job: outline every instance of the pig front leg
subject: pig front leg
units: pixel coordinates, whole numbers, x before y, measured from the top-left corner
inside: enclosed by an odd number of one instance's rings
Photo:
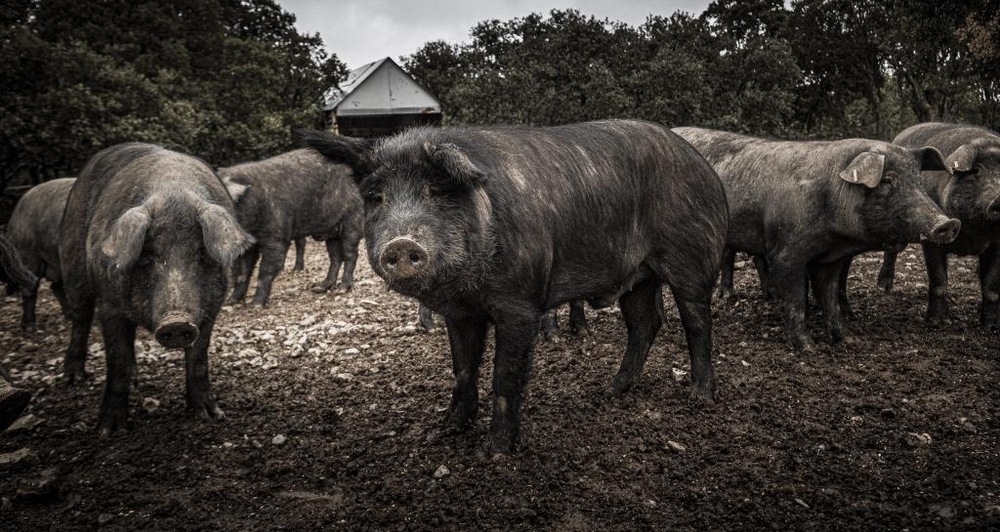
[[[947,299],[948,293],[948,279],[947,252],[939,246],[926,244],[922,246],[928,275],[928,298],[927,319],[929,323],[938,324],[949,321],[950,313]]]
[[[887,294],[891,292],[894,280],[895,269],[898,253],[890,251],[885,251],[883,255],[883,261],[879,271],[877,284],[878,288]]]
[[[981,295],[982,299],[980,311],[980,319],[982,327],[996,330],[1000,325],[1000,245],[993,243],[979,256],[979,274],[981,286]]]
[[[36,305],[38,286],[36,283],[35,287],[29,290],[21,289],[22,309],[22,316],[20,325],[22,330],[29,331],[36,329]]]
[[[131,371],[135,358],[134,348],[136,324],[120,317],[102,317],[101,321],[105,350],[107,373],[102,404],[98,418],[97,428],[99,436],[107,437],[119,430],[125,429],[128,416],[128,403],[131,380]]]
[[[539,329],[541,314],[538,310],[526,310],[499,316],[495,319],[496,325],[496,351],[494,363],[493,397],[494,396],[492,417],[487,448],[490,453],[508,453],[513,451],[519,439],[520,411],[525,389],[529,378],[532,360],[532,352]]]
[[[570,329],[573,334],[580,335],[586,335],[588,332],[588,326],[584,309],[583,302],[578,300],[574,300],[570,302],[570,315],[569,319],[570,323]]]
[[[804,262],[778,256],[774,258],[768,258],[771,271],[771,281],[782,302],[784,331],[788,342],[797,350],[805,352],[814,350],[814,343],[805,326],[805,321],[807,298],[807,268]]]
[[[210,384],[208,362],[208,351],[211,336],[214,326],[214,319],[203,322],[199,329],[198,339],[190,346],[185,349],[186,404],[187,408],[207,419],[224,420],[225,415],[218,405]]]
[[[831,263],[817,264],[810,267],[813,289],[823,312],[826,326],[831,338],[831,343],[836,344],[842,343],[847,335],[840,306],[840,282],[842,273],[844,269],[844,261],[836,261]]]
[[[341,246],[340,240],[335,238],[324,241],[328,253],[329,261],[328,273],[325,279],[320,283],[312,285],[311,290],[315,293],[324,293],[332,288],[336,283],[342,261]]]
[[[843,260],[840,270],[837,293],[841,316],[845,319],[853,319],[855,316],[850,304],[847,291],[848,281],[850,269],[853,261],[853,256]]]
[[[434,327],[434,319],[432,310],[420,303],[418,311],[418,321],[421,327],[426,331],[431,331]]]
[[[288,250],[291,242],[283,241],[277,242],[270,242],[261,246],[261,261],[258,276],[258,282],[253,301],[256,305],[264,306],[268,303],[274,280],[283,267]]]
[[[231,275],[233,282],[233,291],[227,303],[232,304],[241,303],[245,297],[249,287],[250,280],[253,271],[261,254],[259,246],[255,245],[242,256],[234,261],[231,271]]]
[[[64,378],[69,385],[77,382],[81,382],[91,376],[85,370],[85,366],[87,354],[87,344],[93,320],[94,311],[92,302],[78,311],[69,313],[72,324],[71,339],[64,360]]]
[[[304,270],[304,256],[306,244],[306,237],[302,237],[294,240],[294,243],[296,255],[295,265],[294,263],[293,271],[300,271]]]
[[[454,319],[445,318],[451,350],[455,383],[447,416],[447,430],[452,433],[462,433],[469,428],[478,410],[478,378],[489,324],[485,318],[476,318]]]

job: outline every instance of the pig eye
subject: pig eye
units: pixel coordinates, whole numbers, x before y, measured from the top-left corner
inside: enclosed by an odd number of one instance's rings
[[[383,203],[384,197],[382,193],[378,191],[371,191],[365,194],[365,200],[370,203],[376,205]]]

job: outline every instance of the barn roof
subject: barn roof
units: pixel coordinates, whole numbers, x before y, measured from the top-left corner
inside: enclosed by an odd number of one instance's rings
[[[377,61],[371,62],[351,71],[339,89],[332,90],[328,95],[324,110],[340,116],[353,115],[372,115],[430,113],[441,113],[441,103],[422,87],[390,58],[386,57]]]

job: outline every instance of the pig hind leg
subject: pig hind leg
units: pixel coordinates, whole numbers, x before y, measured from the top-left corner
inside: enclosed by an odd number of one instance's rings
[[[894,282],[895,268],[898,253],[887,251],[883,253],[883,261],[880,268],[878,276],[877,285],[884,293],[890,293]]]
[[[261,261],[258,276],[258,282],[253,301],[256,304],[263,306],[268,303],[274,280],[284,266],[285,259],[288,250],[290,246],[290,242],[272,242],[261,246]]]
[[[588,326],[583,304],[583,302],[578,300],[574,300],[569,303],[570,309],[570,329],[573,334],[582,335],[586,335],[588,332]]]
[[[641,374],[650,349],[656,335],[663,323],[661,285],[660,281],[652,276],[634,286],[632,290],[619,297],[619,303],[628,333],[628,342],[625,355],[620,368],[612,382],[612,394],[619,395],[630,389]]]
[[[841,274],[844,268],[841,260],[830,263],[813,265],[809,269],[815,294],[823,312],[827,328],[831,338],[831,342],[835,344],[842,342],[847,334],[843,322],[843,318],[841,313],[839,295]]]
[[[85,370],[85,366],[87,354],[87,343],[94,316],[94,305],[92,300],[75,311],[67,311],[72,324],[70,343],[64,359],[64,379],[70,384],[83,381],[91,376]]]
[[[724,300],[730,300],[735,298],[734,289],[734,272],[736,251],[732,248],[726,247],[723,253],[720,285],[719,294],[720,298]]]
[[[357,262],[359,245],[362,237],[361,231],[356,229],[350,224],[344,224],[345,228],[342,233],[340,241],[341,247],[341,256],[344,262],[344,271],[340,287],[343,291],[349,291],[353,287],[354,281],[354,274]]]

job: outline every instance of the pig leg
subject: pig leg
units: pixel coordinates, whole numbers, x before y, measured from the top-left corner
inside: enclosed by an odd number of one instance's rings
[[[21,329],[27,331],[36,329],[36,312],[35,314],[38,288],[37,284],[33,289],[25,291],[22,289],[21,295],[22,301],[22,308]]]
[[[632,290],[619,297],[619,303],[628,333],[628,342],[625,355],[620,368],[612,382],[612,394],[619,395],[631,388],[643,370],[651,346],[663,322],[661,311],[662,306],[661,283],[654,278],[650,278],[636,285]]]
[[[844,319],[853,319],[855,316],[850,304],[847,291],[849,274],[853,260],[853,256],[843,260],[839,277],[837,295],[841,314]]]
[[[583,302],[578,300],[574,300],[569,303],[570,307],[570,329],[573,334],[580,335],[586,335],[588,331],[588,326],[584,309]]]
[[[316,293],[324,293],[336,284],[337,278],[342,261],[341,250],[341,244],[339,239],[333,238],[325,241],[326,248],[328,253],[329,261],[329,267],[327,276],[323,282],[312,286],[311,290]]]
[[[488,322],[483,318],[446,319],[447,330],[451,349],[455,382],[446,421],[448,432],[461,433],[468,429],[478,410],[478,377],[488,329]]]
[[[91,376],[85,370],[85,365],[87,354],[87,343],[93,319],[94,310],[92,301],[89,306],[71,314],[72,327],[70,343],[64,361],[64,379],[70,384],[83,381]]]
[[[127,421],[130,383],[130,369],[135,357],[134,348],[136,325],[120,317],[101,318],[107,369],[107,377],[104,390],[104,396],[100,410],[97,427],[99,435],[103,437],[109,436],[118,430],[124,429]]]
[[[433,312],[427,307],[420,303],[418,313],[419,319],[419,323],[425,331],[431,331],[434,327],[434,323]]]
[[[736,251],[732,248],[726,247],[723,253],[719,297],[724,300],[730,300],[735,298],[734,291],[734,272]]]
[[[208,362],[208,350],[214,325],[214,320],[205,320],[199,330],[198,339],[190,346],[185,349],[186,403],[188,408],[208,419],[223,420],[225,416],[222,410],[218,406],[210,385]]]
[[[753,255],[751,258],[758,276],[761,289],[765,292],[765,296],[769,298],[777,298],[779,295],[773,285],[769,281],[769,272],[767,263],[764,257],[757,255]]]
[[[947,252],[938,246],[930,245],[922,245],[928,276],[928,299],[927,320],[931,323],[942,323],[947,321],[950,313],[948,308],[947,293],[948,276],[947,269]]]
[[[713,401],[715,394],[715,375],[711,360],[712,348],[711,297],[709,288],[702,292],[677,283],[669,283],[673,295],[678,309],[688,346],[691,368],[692,397],[704,401]],[[658,309],[663,307],[658,305]]]
[[[304,270],[304,256],[306,244],[306,240],[305,236],[294,240],[296,256],[295,264],[292,271],[300,271]]]
[[[895,252],[885,251],[883,255],[883,261],[878,276],[877,286],[885,293],[890,293],[892,289],[895,273],[895,269],[898,253]]]
[[[260,246],[254,246],[234,262],[232,269],[232,275],[234,286],[233,291],[228,301],[228,304],[236,304],[241,302],[245,297],[248,290],[251,276],[254,269],[261,254]]]
[[[805,326],[805,319],[807,300],[807,268],[803,263],[779,257],[768,260],[771,271],[771,281],[782,302],[783,312],[783,324],[786,337],[788,341],[796,350],[806,352],[814,350],[814,344]]]
[[[557,309],[551,309],[543,315],[540,322],[540,328],[544,341],[550,341],[558,328],[558,324]]]
[[[61,308],[65,308],[67,303],[64,286],[61,281],[58,281],[51,283],[50,288],[59,303]]]
[[[981,307],[981,325],[986,328],[995,329],[1000,325],[1000,247],[995,243],[989,246],[979,257],[979,274],[981,285],[982,302]]]
[[[532,352],[538,331],[541,313],[533,309],[525,309],[498,316],[495,320],[496,326],[496,350],[494,365],[493,393],[494,397],[492,417],[487,448],[491,453],[507,453],[513,451],[519,437],[520,409],[523,399],[524,389],[528,381],[532,362]]]
[[[840,344],[845,338],[845,329],[839,303],[839,285],[842,272],[844,268],[843,261],[836,261],[831,263],[817,264],[810,267],[810,273],[812,280],[812,285],[817,299],[823,311],[825,322],[833,344]]]
[[[261,261],[258,276],[258,283],[253,302],[258,305],[263,306],[267,305],[274,280],[283,267],[288,250],[290,246],[290,242],[272,242],[261,246]]]
[[[343,275],[341,280],[340,289],[344,291],[350,291],[354,283],[354,274],[357,262],[359,245],[362,235],[360,231],[356,231],[352,229],[347,229],[342,232],[340,240],[341,257],[344,262],[344,266]]]

